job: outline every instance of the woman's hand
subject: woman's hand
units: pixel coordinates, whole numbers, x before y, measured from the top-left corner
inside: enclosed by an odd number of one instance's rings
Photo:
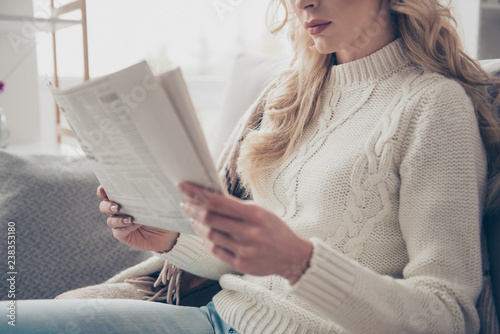
[[[107,220],[107,225],[113,230],[113,234],[115,238],[133,248],[144,251],[161,251],[166,252],[172,249],[179,235],[179,233],[162,229],[135,224],[131,216],[123,215],[119,216],[120,206],[116,203],[110,202],[101,184],[97,189],[97,196],[103,200],[99,206],[100,211],[110,215]]]
[[[180,204],[184,211],[193,218],[191,222],[194,228],[202,234],[205,244],[213,254],[217,256],[238,272],[259,276],[276,274],[288,279],[290,283],[294,284],[308,267],[313,248],[312,242],[294,232],[280,219],[275,215],[250,201],[246,201],[233,197],[215,193],[183,181],[179,186],[179,190],[189,199]]]

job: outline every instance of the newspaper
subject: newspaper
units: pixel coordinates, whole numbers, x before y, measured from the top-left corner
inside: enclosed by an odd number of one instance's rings
[[[125,69],[67,90],[51,89],[54,97],[80,144],[97,178],[104,188],[110,200],[121,204],[120,214],[132,215],[135,223],[190,234],[198,234],[189,223],[189,217],[178,207],[183,198],[175,185],[182,181],[189,181],[217,192],[223,192],[214,164],[179,67],[155,77],[145,61]]]

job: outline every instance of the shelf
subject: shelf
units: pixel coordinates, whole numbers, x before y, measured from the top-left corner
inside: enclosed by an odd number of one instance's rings
[[[54,6],[57,0],[50,0],[50,14],[41,14],[49,17],[34,17],[26,14],[33,12],[26,9],[21,11],[12,6],[10,14],[4,13],[0,13],[0,32],[5,32],[8,38],[20,38],[15,36],[9,36],[19,34],[23,39],[32,38],[36,32],[49,32],[52,36],[52,44],[54,71],[54,85],[58,88],[59,78],[57,62],[56,31],[62,29],[74,26],[81,26],[83,49],[84,75],[84,80],[89,80],[88,46],[87,23],[86,0],[75,0],[58,7]],[[73,141],[75,138],[72,132],[68,127],[64,126],[64,116],[61,115],[57,104],[55,110],[56,116],[55,133],[58,145],[62,145],[62,138],[67,138]],[[28,151],[38,147],[32,144],[23,147],[13,148],[21,151]],[[6,7],[1,10],[6,10],[10,8]],[[78,13],[81,15],[72,15]],[[35,43],[32,48],[37,45]],[[18,11],[13,11],[14,8]],[[31,2],[32,0],[25,0]]]
[[[61,153],[60,149],[57,144],[50,144],[39,142],[35,142],[33,143],[29,143],[9,145],[4,151],[14,154],[20,155],[39,154],[59,154]]]
[[[37,31],[50,32],[80,24],[82,24],[82,20],[74,20],[54,18],[35,18],[27,16],[23,16],[0,14],[0,31],[19,31],[23,28],[23,24],[29,23],[34,25],[36,27]],[[26,28],[31,32],[31,27]]]

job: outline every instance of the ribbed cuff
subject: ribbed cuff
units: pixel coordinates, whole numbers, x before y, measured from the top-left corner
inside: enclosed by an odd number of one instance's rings
[[[171,250],[165,253],[154,252],[158,256],[182,268],[190,267],[193,263],[197,262],[200,258],[207,250],[201,238],[197,236],[189,234],[180,233],[175,244]]]
[[[332,249],[325,243],[316,237],[310,239],[314,246],[309,267],[295,284],[291,285],[286,281],[286,288],[288,292],[299,297],[311,305],[324,310],[333,310],[337,308],[344,302],[351,292],[356,272],[359,267],[358,263],[348,258],[344,255]]]
[[[166,260],[171,263],[186,271],[196,275],[214,280],[218,280],[222,274],[233,272],[231,267],[211,253],[205,245],[202,238],[190,234],[180,233],[176,243],[170,251],[162,254],[155,251],[156,256]]]

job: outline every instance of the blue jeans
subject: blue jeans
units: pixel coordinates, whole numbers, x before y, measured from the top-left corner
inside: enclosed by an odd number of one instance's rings
[[[212,302],[200,308],[194,307],[177,306],[155,302],[121,299],[59,299],[55,300],[24,300],[16,301],[14,310],[15,320],[15,327],[8,324],[13,318],[12,307],[7,300],[0,302],[0,308],[3,312],[0,318],[0,333],[16,333],[20,334],[37,333],[74,334],[93,333],[133,333],[192,334],[224,334],[239,333],[223,321],[217,313]]]

